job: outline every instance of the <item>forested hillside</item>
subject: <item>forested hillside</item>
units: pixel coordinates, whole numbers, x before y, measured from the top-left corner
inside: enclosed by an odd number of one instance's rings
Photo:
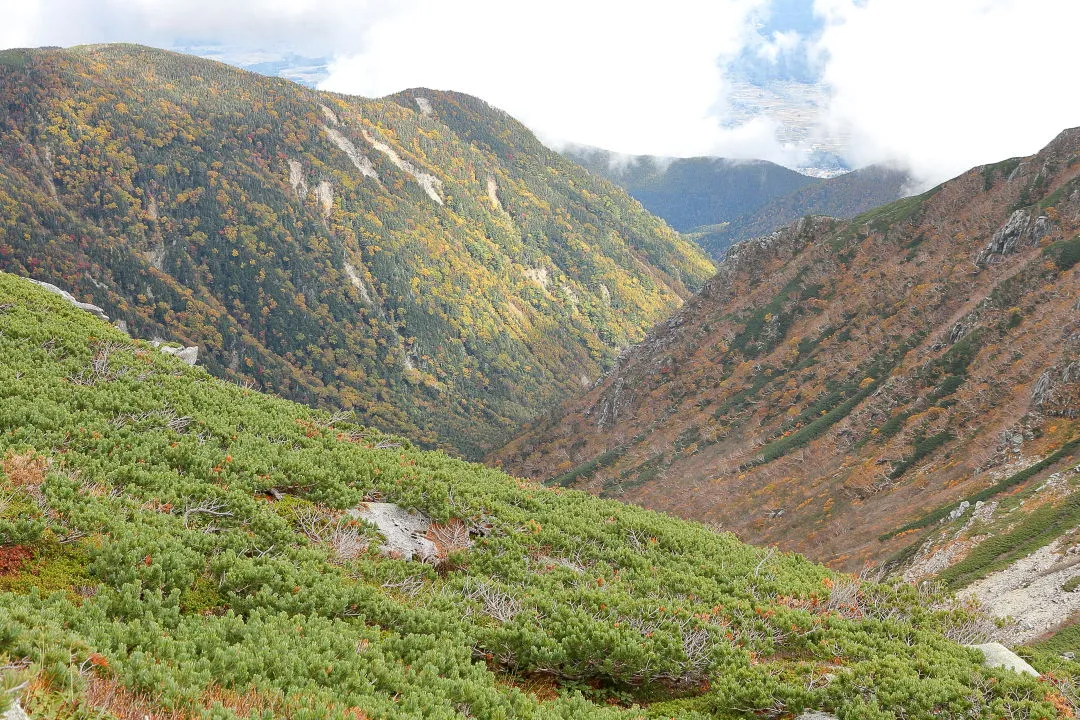
[[[213,377],[124,334],[24,280],[0,272],[0,679],[0,706],[14,700],[35,719],[409,718],[414,720],[664,718],[728,720],[794,716],[806,708],[831,711],[844,720],[930,720],[943,717],[1043,719],[1073,717],[1075,665],[1042,653],[1030,657],[1046,675],[1041,679],[983,665],[983,654],[956,643],[982,640],[994,627],[984,617],[927,587],[865,584],[789,554],[745,546],[727,533],[572,491],[548,489],[437,453],[418,451],[407,441]],[[407,509],[426,519],[429,554],[405,556],[361,513],[374,506]]]
[[[881,166],[872,166],[830,178],[809,177],[771,162],[759,160],[737,160],[714,157],[670,158],[647,156],[623,157],[601,149],[571,146],[562,153],[597,175],[607,178],[624,189],[646,208],[698,243],[715,258],[722,258],[728,247],[737,242],[770,233],[808,214],[848,218],[906,195],[912,180],[905,171]]]
[[[770,198],[754,209],[722,223],[699,228],[685,234],[716,257],[721,258],[728,248],[739,242],[767,235],[807,215],[818,215],[839,218],[852,218],[862,213],[910,194],[911,179],[906,172],[883,166],[869,166],[827,179],[815,178],[813,182],[787,193]]]
[[[641,338],[649,326],[675,309],[714,269],[702,253],[620,191],[548,150],[522,125],[477,98],[418,89],[376,101],[323,93],[280,79],[262,77],[214,62],[137,46],[113,45],[0,52],[0,269],[56,283],[126,323],[134,335],[198,344],[210,372],[312,404],[358,410],[365,422],[473,456],[491,447],[526,419],[591,382],[608,366],[618,348]]]
[[[563,151],[565,155],[597,175],[608,178],[625,189],[653,213],[662,217],[678,231],[687,232],[703,226],[712,225],[749,214],[769,201],[814,184],[816,179],[771,162],[760,160],[738,160],[715,157],[671,158],[642,155],[625,157],[597,148],[571,147]]]
[[[1039,496],[1051,506],[1020,528],[1021,512],[1005,523],[997,557],[986,545],[982,570],[1051,542],[1080,524],[1074,485],[1080,418],[1080,130],[1068,130],[1037,155],[976,168],[920,196],[898,201],[846,222],[810,217],[768,237],[736,245],[702,292],[623,357],[601,385],[535,424],[530,431],[492,457],[512,472],[713,523],[755,543],[774,543],[842,568],[911,557],[923,537],[962,502],[992,501],[1038,487],[1056,472],[1063,493]],[[953,563],[974,545],[953,549]]]

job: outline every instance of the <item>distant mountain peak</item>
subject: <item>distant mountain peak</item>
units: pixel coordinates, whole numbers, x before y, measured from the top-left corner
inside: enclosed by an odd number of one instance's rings
[[[697,242],[716,258],[722,257],[727,247],[736,242],[768,233],[806,214],[849,217],[905,195],[912,180],[905,171],[875,165],[852,172],[845,171],[837,158],[832,159],[832,170],[792,170],[764,160],[747,160],[712,157],[676,158],[645,156],[624,156],[597,148],[570,146],[562,151],[567,157],[624,188],[648,209]]]

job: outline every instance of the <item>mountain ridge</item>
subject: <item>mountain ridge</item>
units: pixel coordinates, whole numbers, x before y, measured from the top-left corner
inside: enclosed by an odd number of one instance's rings
[[[569,146],[561,152],[592,172],[605,177],[626,190],[646,208],[698,243],[718,260],[733,243],[769,233],[808,214],[847,218],[909,194],[910,176],[902,170],[879,165],[859,169],[828,178],[812,177],[768,161],[710,157],[672,158],[648,156],[623,156],[598,148]]]

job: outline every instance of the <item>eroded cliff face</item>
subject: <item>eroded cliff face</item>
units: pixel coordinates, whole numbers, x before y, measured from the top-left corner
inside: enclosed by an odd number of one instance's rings
[[[491,457],[515,472],[720,525],[755,543],[773,543],[849,569],[889,557],[912,538],[881,536],[943,505],[954,502],[1059,449],[1077,433],[1080,320],[1078,266],[1080,255],[1080,131],[1068,130],[1033,157],[977,168],[919,197],[903,200],[846,222],[808,217],[772,235],[737,245],[697,296],[620,356],[614,369],[598,384]]]

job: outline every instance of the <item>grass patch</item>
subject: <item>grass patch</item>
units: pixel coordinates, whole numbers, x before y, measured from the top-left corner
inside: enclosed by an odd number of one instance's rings
[[[79,600],[74,589],[96,585],[87,569],[90,561],[89,546],[84,543],[61,544],[55,541],[36,543],[36,556],[13,573],[0,576],[0,592],[10,592],[21,595],[27,594],[36,589],[41,595],[46,596],[56,592],[62,592],[68,595],[70,600]]]
[[[1032,649],[1059,655],[1070,652],[1075,653],[1080,657],[1080,620],[1072,620],[1049,637],[1030,644]],[[1080,580],[1080,577],[1074,579]]]

